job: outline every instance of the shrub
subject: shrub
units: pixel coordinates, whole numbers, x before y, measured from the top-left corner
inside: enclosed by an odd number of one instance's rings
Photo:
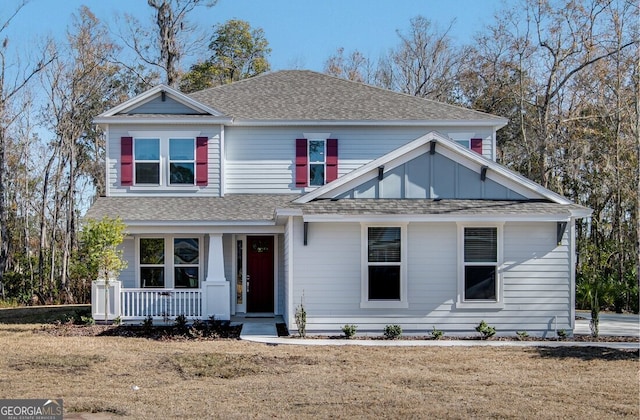
[[[342,327],[342,331],[347,339],[351,338],[355,335],[357,330],[357,326],[353,324],[347,324]]]
[[[301,304],[296,307],[295,316],[295,322],[298,329],[298,333],[300,337],[306,337],[306,311],[301,301]]]
[[[486,324],[486,323],[483,319],[475,329],[480,333],[481,333],[483,339],[486,339],[491,337],[495,335],[496,331],[495,327],[490,326]]]
[[[80,321],[82,325],[95,325],[95,321],[93,317],[91,316],[80,316]]]
[[[113,321],[113,324],[116,325],[120,325],[122,324],[122,320],[121,316],[116,317]]]
[[[566,330],[562,329],[561,329],[557,331],[557,335],[560,339],[564,339],[568,337]]]
[[[149,331],[153,328],[153,319],[151,315],[149,315],[143,320],[142,325],[143,329],[148,332]]]
[[[396,339],[402,336],[402,329],[400,325],[395,324],[393,325],[386,325],[384,328],[383,333],[385,338],[388,339]]]
[[[525,338],[529,337],[529,334],[525,331],[517,331],[516,333],[517,337],[519,340],[523,340]]]
[[[180,330],[186,330],[187,325],[188,321],[186,316],[183,314],[179,314],[175,319],[175,326]]]
[[[445,333],[441,330],[437,330],[434,325],[431,333],[432,337],[437,340],[441,338],[444,334]]]

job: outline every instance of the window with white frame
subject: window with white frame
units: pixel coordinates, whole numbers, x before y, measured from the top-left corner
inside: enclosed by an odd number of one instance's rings
[[[463,261],[462,298],[463,302],[499,302],[499,276],[498,271],[500,258],[499,243],[500,229],[496,227],[480,227],[464,226],[463,231]]]
[[[134,149],[135,180],[135,184],[149,184],[156,185],[160,184],[160,140],[156,138],[136,138],[133,145]]]
[[[364,247],[362,291],[361,307],[406,307],[406,226],[363,226],[363,243]]]
[[[169,138],[169,185],[194,185],[195,179],[195,139]]]
[[[144,237],[139,239],[139,272],[141,288],[199,288],[200,266],[200,238],[187,237],[157,238],[148,238]]]
[[[309,186],[321,186],[325,184],[326,160],[326,140],[319,140],[313,139],[308,142],[309,172]]]
[[[140,238],[139,245],[139,270],[141,287],[146,288],[165,288],[165,242],[164,238]]]

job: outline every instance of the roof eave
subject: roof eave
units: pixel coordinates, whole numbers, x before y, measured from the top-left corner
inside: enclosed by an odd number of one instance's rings
[[[505,126],[509,121],[505,119],[479,120],[343,120],[339,119],[333,120],[295,120],[273,119],[252,119],[234,118],[230,125],[239,126],[375,126],[390,126],[399,127],[403,126],[414,127],[418,126],[443,127],[451,126],[462,127],[475,127],[479,126],[486,127],[492,127],[497,130]]]
[[[234,119],[224,116],[194,116],[184,115],[173,117],[159,117],[149,113],[149,116],[142,117],[106,116],[99,117],[94,118],[93,123],[101,125],[105,124],[157,124],[168,125],[201,123],[208,124],[217,124],[230,125]]]

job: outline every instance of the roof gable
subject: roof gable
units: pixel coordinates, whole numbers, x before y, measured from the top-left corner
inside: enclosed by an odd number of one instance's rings
[[[537,200],[544,199],[560,204],[572,204],[569,200],[486,158],[470,150],[465,148],[436,132],[431,132],[295,200],[296,203],[307,203],[319,199],[363,198],[468,199],[528,199]],[[407,182],[406,171],[410,171],[410,176],[419,179]]]
[[[224,116],[221,112],[197,101],[182,93],[165,85],[158,85],[135,97],[130,99],[123,103],[104,112],[96,118],[97,122],[102,122],[101,120],[109,117],[143,115],[165,115],[169,114],[174,115],[199,115],[219,117]]]
[[[400,93],[307,70],[286,70],[261,75],[248,79],[191,93],[190,97],[233,117],[237,121],[255,120],[266,121],[272,120],[283,121],[327,121],[372,122],[376,121],[409,123],[411,122],[452,124],[460,125],[464,123],[489,126],[499,128],[507,124],[506,119],[481,112]]]

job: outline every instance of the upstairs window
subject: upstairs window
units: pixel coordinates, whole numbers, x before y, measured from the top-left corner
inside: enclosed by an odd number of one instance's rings
[[[193,185],[195,177],[195,150],[194,139],[169,139],[169,184],[174,185]]]
[[[160,184],[160,139],[135,139],[134,148],[135,184]]]
[[[325,140],[311,140],[308,142],[309,170],[309,186],[321,186],[325,184],[325,167],[326,163]]]
[[[310,140],[304,139],[297,139],[295,146],[295,185],[299,188],[321,186],[334,180],[338,177],[338,140],[315,137]]]
[[[133,137],[121,137],[120,181],[122,186],[167,187],[207,186],[209,179],[209,138],[205,136],[201,137],[196,137],[198,133],[185,132],[159,133],[157,139],[154,132],[135,132]]]

